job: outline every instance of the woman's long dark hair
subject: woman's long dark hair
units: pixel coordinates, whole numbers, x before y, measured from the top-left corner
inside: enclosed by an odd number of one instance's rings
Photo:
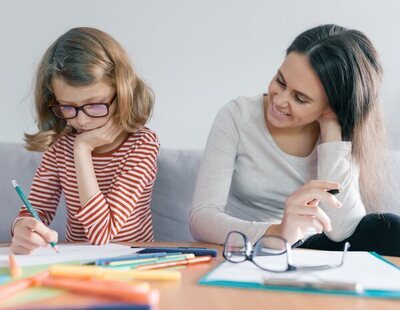
[[[352,142],[352,156],[360,168],[360,191],[365,205],[368,211],[378,211],[384,207],[382,198],[384,194],[381,189],[388,183],[389,172],[387,162],[387,144],[382,111],[379,99],[379,93],[382,77],[382,67],[376,50],[370,40],[360,31],[348,29],[340,26],[330,24],[316,27],[301,33],[287,49],[287,54],[294,52],[300,53],[307,56],[312,67],[318,76],[325,90],[330,106],[337,116],[341,126],[343,139]],[[387,188],[388,195],[394,193],[391,189]]]

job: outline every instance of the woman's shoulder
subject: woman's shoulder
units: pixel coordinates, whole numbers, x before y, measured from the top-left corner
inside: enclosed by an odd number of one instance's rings
[[[225,117],[229,115],[232,118],[237,121],[244,121],[258,117],[263,110],[263,94],[251,97],[247,96],[240,96],[232,100],[226,104],[220,109],[218,113],[220,117]]]

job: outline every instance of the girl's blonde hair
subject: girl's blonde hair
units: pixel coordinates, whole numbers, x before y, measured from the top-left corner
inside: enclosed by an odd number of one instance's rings
[[[53,78],[58,78],[73,86],[84,86],[101,81],[106,81],[115,88],[117,95],[117,108],[113,117],[116,123],[121,125],[126,131],[131,132],[136,130],[145,124],[150,118],[154,102],[154,96],[152,91],[135,73],[126,53],[120,44],[108,34],[95,28],[79,27],[70,30],[57,39],[46,51],[39,65],[36,76],[35,95],[35,102],[37,118],[37,123],[39,131],[35,134],[25,134],[26,149],[34,151],[44,151],[51,147],[59,136],[71,132],[71,130],[65,121],[54,117],[47,107],[55,100],[52,84]]]

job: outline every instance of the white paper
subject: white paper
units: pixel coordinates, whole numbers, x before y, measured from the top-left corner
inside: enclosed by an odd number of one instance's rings
[[[58,244],[57,247],[61,253],[56,253],[50,246],[46,247],[42,247],[37,249],[29,255],[15,255],[17,262],[20,266],[25,266],[46,265],[74,261],[87,262],[102,258],[114,257],[118,256],[134,254],[142,249],[140,248],[129,248],[131,247],[117,244],[110,244],[98,246],[87,244]],[[8,255],[11,253],[9,248],[3,246],[0,250],[0,267],[8,267]]]
[[[346,256],[344,266],[334,269],[315,271],[296,271],[292,272],[276,273],[264,271],[249,261],[235,264],[228,262],[223,263],[206,276],[205,281],[222,281],[245,282],[263,284],[264,279],[291,279],[299,281],[319,282],[328,281],[355,283],[360,284],[366,290],[400,291],[400,269],[393,266],[375,257],[367,252],[348,252]],[[308,266],[326,264],[334,264],[340,262],[341,252],[293,250],[293,265],[298,266]]]

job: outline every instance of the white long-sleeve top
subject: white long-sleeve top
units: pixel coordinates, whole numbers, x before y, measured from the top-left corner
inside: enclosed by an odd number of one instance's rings
[[[229,231],[236,230],[243,232],[252,244],[265,233],[271,224],[279,224],[283,216],[286,199],[295,191],[309,181],[315,179],[334,181],[340,183],[343,189],[336,197],[343,204],[342,208],[327,207],[320,202],[320,206],[330,218],[333,230],[325,233],[332,241],[340,241],[351,235],[366,212],[359,191],[359,168],[351,159],[351,143],[342,141],[323,143],[319,140],[311,154],[305,157],[292,156],[281,150],[269,132],[264,117],[263,95],[253,97],[240,97],[224,106],[217,115],[209,135],[198,176],[192,206],[189,217],[191,233],[196,240],[220,244],[224,241]]]

